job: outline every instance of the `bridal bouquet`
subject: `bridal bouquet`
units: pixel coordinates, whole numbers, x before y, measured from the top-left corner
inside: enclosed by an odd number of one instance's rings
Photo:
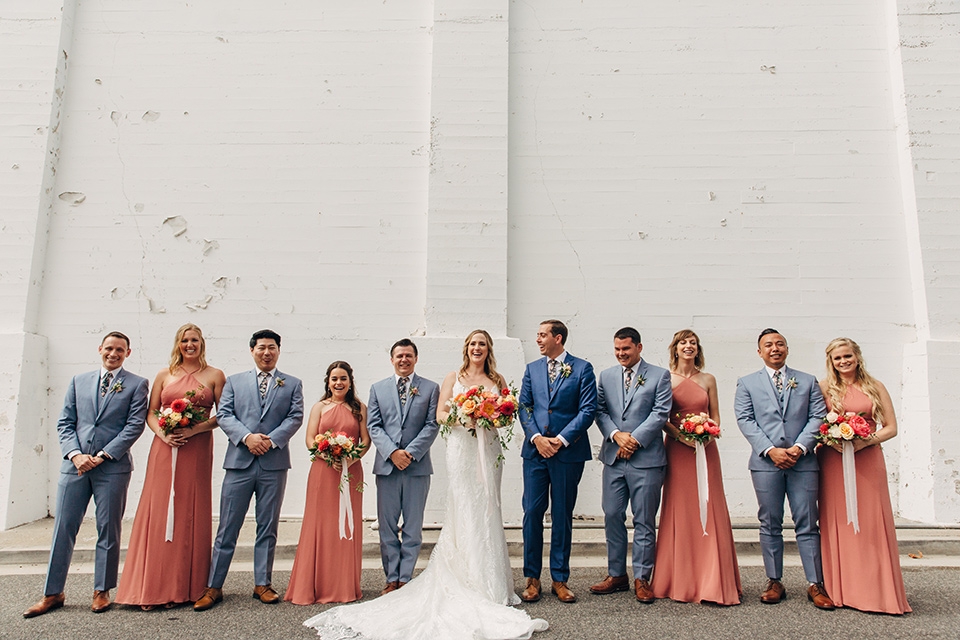
[[[207,408],[194,404],[195,396],[204,389],[203,384],[195,390],[186,392],[183,398],[175,399],[169,406],[153,412],[157,418],[161,429],[164,434],[170,434],[174,429],[190,427],[207,419]]]
[[[447,402],[450,412],[443,425],[442,432],[445,437],[455,424],[465,428],[476,438],[478,428],[489,431],[505,430],[496,434],[502,446],[505,450],[513,435],[512,431],[519,405],[516,389],[506,388],[499,391],[485,391],[483,385],[470,388]]]
[[[707,442],[710,437],[720,437],[720,427],[707,413],[702,412],[698,414],[687,414],[680,422],[678,428],[683,438],[688,440],[692,440],[702,444]]]
[[[818,440],[828,445],[832,445],[856,439],[867,439],[873,434],[868,422],[863,416],[852,412],[841,413],[831,412],[824,417],[817,436]]]

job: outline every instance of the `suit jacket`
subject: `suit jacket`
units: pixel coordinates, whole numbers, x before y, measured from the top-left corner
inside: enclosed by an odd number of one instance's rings
[[[812,455],[816,444],[816,434],[826,412],[826,406],[815,376],[784,366],[782,370],[785,376],[782,406],[778,400],[776,390],[765,368],[738,379],[735,397],[735,411],[739,428],[754,450],[747,467],[752,471],[773,470],[777,467],[763,452],[770,447],[789,448],[795,444],[800,444],[807,449],[808,454],[801,457],[793,468],[799,471],[818,470],[816,456]]]
[[[421,377],[414,373],[410,381],[411,394],[402,409],[395,379],[391,376],[372,385],[368,405],[368,431],[377,451],[373,470],[375,475],[389,475],[396,469],[389,456],[398,449],[406,450],[414,459],[403,473],[414,476],[429,475],[433,473],[429,450],[440,430],[436,420],[439,396],[439,386],[434,382]],[[413,388],[417,390],[416,394],[412,393]]]
[[[598,383],[598,399],[597,422],[604,439],[599,458],[606,466],[615,463],[619,446],[609,438],[616,431],[623,431],[631,434],[640,444],[640,448],[628,459],[628,463],[637,468],[657,467],[666,465],[666,455],[663,443],[663,428],[668,420],[672,404],[671,374],[665,369],[652,365],[641,359],[637,373],[624,404],[623,367],[616,365],[601,372]]]
[[[149,401],[147,379],[121,369],[105,397],[99,399],[100,369],[75,376],[70,382],[57,426],[59,441],[64,461],[61,467],[61,473],[77,474],[76,467],[66,457],[70,452],[78,450],[83,454],[94,455],[103,449],[111,458],[98,467],[104,473],[130,473],[134,467],[129,449],[143,432]]]
[[[570,365],[570,374],[566,376],[559,374],[552,384],[549,380],[548,369],[548,358],[544,357],[528,364],[524,373],[519,401],[520,405],[519,416],[525,435],[521,456],[528,459],[534,458],[540,454],[530,439],[536,434],[550,437],[561,436],[569,445],[559,450],[555,456],[562,462],[574,462],[590,460],[592,456],[587,430],[594,420],[597,404],[596,381],[592,365],[588,362],[567,353],[563,364]]]
[[[285,470],[291,468],[288,444],[292,436],[301,427],[303,420],[303,397],[301,380],[275,369],[273,378],[263,402],[260,397],[258,383],[258,370],[254,369],[228,377],[222,393],[217,413],[218,425],[229,438],[231,445],[227,448],[223,469],[246,469],[258,457],[261,467],[268,470]],[[243,438],[252,433],[262,433],[269,436],[274,446],[266,453],[260,456],[254,456],[243,442]]]

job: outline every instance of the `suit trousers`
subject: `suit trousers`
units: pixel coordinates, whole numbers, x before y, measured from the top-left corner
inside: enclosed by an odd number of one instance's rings
[[[79,476],[75,473],[61,473],[58,483],[56,513],[47,577],[44,589],[44,595],[54,595],[63,592],[66,577],[72,557],[77,534],[91,497],[94,498],[98,536],[95,553],[94,590],[112,590],[117,584],[120,551],[121,525],[131,473],[104,473],[101,465]]]
[[[524,487],[522,501],[523,510],[524,576],[539,579],[542,569],[543,539],[543,520],[548,504],[552,504],[551,515],[551,527],[550,569],[553,581],[565,582],[569,579],[570,571],[569,561],[572,544],[572,517],[577,497],[578,485],[584,469],[584,461],[562,462],[555,456],[546,459],[538,455],[532,458],[523,458],[523,471]]]
[[[425,507],[431,480],[431,475],[410,475],[397,469],[388,475],[376,475],[380,548],[383,567],[387,582],[407,582],[411,580],[422,542],[422,530]],[[404,524],[400,527],[401,516]]]
[[[792,518],[795,526],[796,540],[806,579],[812,583],[820,583],[823,579],[818,521],[818,497],[819,479],[817,470],[805,471],[775,469],[767,471],[750,471],[759,505],[760,539],[765,570],[768,578],[778,580],[782,579],[783,559],[783,547],[782,524],[784,513],[784,497],[789,500]]]
[[[269,585],[272,581],[272,572],[280,513],[287,479],[287,469],[269,470],[261,467],[258,457],[245,469],[226,469],[221,492],[220,511],[220,522],[213,548],[208,587],[222,588],[236,548],[237,539],[252,497],[256,496],[255,513],[257,529],[254,550],[254,576],[256,585]]]
[[[627,532],[625,524],[628,500],[633,512],[634,535],[632,551],[632,566],[634,579],[650,579],[654,568],[656,545],[656,515],[660,505],[661,493],[666,468],[662,466],[646,468],[637,468],[625,460],[616,459],[612,465],[604,465],[602,502],[608,558],[608,574],[614,577],[626,576]]]

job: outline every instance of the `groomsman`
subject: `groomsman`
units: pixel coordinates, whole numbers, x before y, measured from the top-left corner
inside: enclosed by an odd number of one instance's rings
[[[789,502],[795,528],[797,545],[806,578],[809,582],[808,597],[819,609],[833,610],[834,605],[823,586],[818,517],[818,465],[814,450],[818,430],[827,409],[815,377],[785,366],[789,350],[785,337],[776,330],[769,328],[762,331],[758,339],[758,352],[764,363],[764,368],[738,380],[735,398],[735,411],[739,427],[753,449],[748,465],[759,504],[760,542],[768,583],[760,598],[764,604],[777,604],[787,595],[782,584],[783,549],[782,526],[785,495]]]
[[[570,571],[569,562],[572,540],[572,516],[585,461],[592,457],[587,430],[593,422],[597,401],[596,382],[592,364],[565,352],[568,328],[560,320],[547,320],[540,324],[536,339],[542,358],[528,364],[524,374],[520,396],[520,420],[525,436],[521,452],[523,460],[523,525],[525,590],[519,595],[524,601],[533,602],[540,600],[543,541],[543,520],[548,504],[552,502],[552,522],[550,560],[552,591],[564,603],[576,602],[576,595],[567,587]]]
[[[276,369],[280,354],[281,335],[267,329],[254,333],[249,343],[255,369],[227,377],[217,412],[218,425],[230,440],[223,465],[225,472],[221,493],[219,529],[214,543],[207,589],[194,606],[196,611],[208,610],[223,599],[222,588],[235,551],[237,539],[252,497],[256,495],[255,509],[257,532],[254,549],[254,586],[253,597],[266,604],[277,604],[281,598],[271,586],[272,571],[279,519],[290,460],[288,444],[294,433],[301,427],[303,418],[302,381]]]
[[[55,522],[43,599],[22,613],[25,618],[31,618],[64,606],[64,586],[78,531],[91,497],[95,504],[98,537],[95,555],[93,602],[91,608],[94,613],[106,611],[111,605],[109,592],[117,583],[120,548],[121,523],[133,464],[129,449],[143,432],[148,405],[148,380],[123,370],[123,363],[131,353],[129,338],[120,332],[110,332],[103,339],[99,348],[102,365],[99,370],[77,375],[71,380],[57,425],[60,447],[64,458],[58,484]]]
[[[597,422],[604,437],[599,458],[604,463],[602,505],[604,512],[608,559],[608,575],[603,581],[589,588],[593,594],[607,594],[630,589],[626,568],[627,538],[625,511],[629,500],[633,513],[634,535],[632,553],[635,599],[647,605],[655,600],[649,582],[653,571],[656,541],[655,523],[666,466],[666,456],[663,440],[663,428],[668,420],[672,402],[671,378],[668,370],[648,364],[641,356],[642,346],[640,333],[630,326],[616,332],[614,336],[614,353],[619,364],[603,371],[599,376]]]
[[[417,346],[405,337],[394,344],[390,352],[394,375],[372,385],[368,405],[368,431],[377,451],[373,471],[376,477],[380,545],[382,562],[386,578],[385,594],[401,587],[410,581],[421,546],[424,511],[433,471],[429,450],[440,430],[436,421],[439,393],[437,383],[421,377],[414,372],[418,357]]]

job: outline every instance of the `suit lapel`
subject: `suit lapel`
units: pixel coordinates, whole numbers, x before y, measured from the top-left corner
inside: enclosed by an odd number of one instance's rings
[[[265,415],[269,409],[279,389],[277,382],[282,378],[282,374],[276,369],[275,369],[269,383],[262,407],[261,414],[261,418]],[[259,396],[259,389],[256,390]]]
[[[571,377],[573,374],[572,369],[573,367],[572,362],[568,362],[566,358],[563,362],[559,363],[557,376],[554,382],[550,384],[549,375],[548,359],[545,363],[546,371],[546,378],[548,383],[549,395],[549,399],[552,403],[553,398],[555,397],[565,378],[563,374],[563,368],[565,364],[569,365],[571,370]],[[568,359],[572,361],[572,356],[567,352]]]
[[[783,407],[782,407],[772,380],[765,367],[759,371],[757,375],[760,376],[760,381],[762,386],[766,391],[773,405],[781,416],[783,415]]]
[[[786,415],[787,407],[791,396],[792,388],[788,381],[793,379],[789,369],[786,365],[783,367],[784,383],[784,388],[782,410],[783,415]]]
[[[636,394],[639,386],[639,380],[644,377],[643,375],[646,370],[646,362],[641,359],[640,364],[634,378],[631,382],[631,386],[630,390],[626,392],[627,396],[624,405],[623,411],[625,416],[626,410]],[[621,377],[620,386],[623,391],[623,381]]]
[[[99,409],[97,413],[97,420],[99,420],[113,396],[117,393],[113,390],[115,386],[120,385],[124,377],[124,370],[121,370],[112,381],[105,396],[99,400]],[[100,382],[99,374],[96,379],[97,389],[96,391],[95,402],[100,392],[99,388]]]
[[[415,373],[410,377],[409,386],[409,391],[406,402],[402,405],[401,422],[401,427],[405,421],[411,405],[415,400],[417,396],[413,394],[413,389],[418,388],[418,382],[419,378]],[[399,404],[399,393],[397,393],[397,400]]]

